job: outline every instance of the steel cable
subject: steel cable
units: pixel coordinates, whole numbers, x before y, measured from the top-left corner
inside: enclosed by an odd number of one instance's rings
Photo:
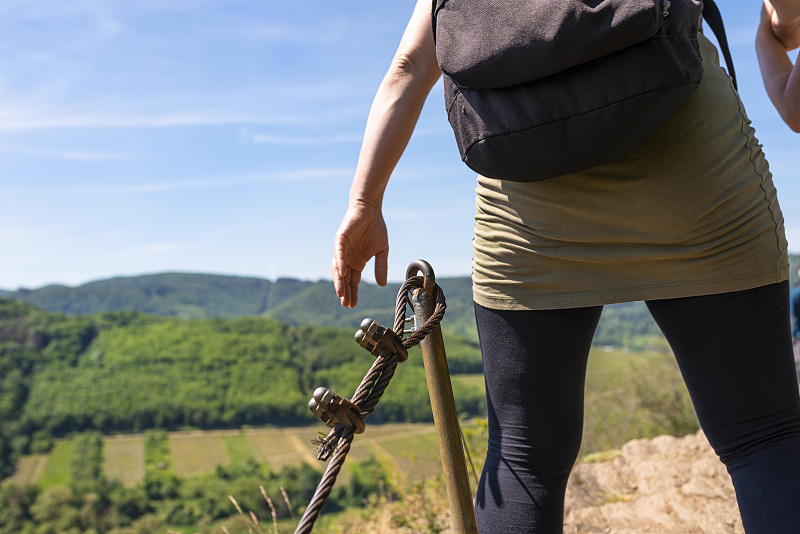
[[[327,499],[331,492],[348,453],[355,434],[354,427],[339,422],[325,437],[316,441],[318,446],[317,459],[330,460],[313,496],[305,510],[295,530],[295,534],[306,534],[310,533]],[[362,420],[373,412],[394,374],[399,360],[397,352],[384,351],[376,359],[350,400],[357,407]],[[402,341],[402,345],[407,349],[417,345],[435,328],[439,325],[445,313],[446,305],[444,295],[440,287],[434,284],[433,288],[435,305],[434,311],[425,324]],[[398,292],[395,311],[394,333],[402,339],[407,307],[410,303],[410,294],[414,289],[424,289],[424,277],[414,276],[407,279]]]

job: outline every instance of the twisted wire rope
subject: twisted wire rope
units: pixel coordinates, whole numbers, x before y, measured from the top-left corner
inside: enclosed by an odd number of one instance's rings
[[[305,510],[295,530],[295,534],[306,534],[310,533],[333,487],[351,446],[355,433],[355,428],[338,422],[328,435],[318,441],[317,459],[330,460],[312,498]],[[375,360],[350,400],[359,410],[359,414],[362,420],[373,412],[394,374],[399,360],[398,353],[384,351]],[[433,288],[435,307],[429,319],[418,329],[402,341],[402,345],[407,349],[417,345],[440,323],[446,308],[444,294],[437,284]],[[412,290],[424,288],[424,277],[414,276],[407,279],[398,291],[393,330],[398,337],[402,338],[407,306],[410,305],[410,294]]]

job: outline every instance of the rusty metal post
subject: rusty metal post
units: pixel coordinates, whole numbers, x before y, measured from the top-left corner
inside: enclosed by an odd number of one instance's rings
[[[439,446],[454,532],[458,534],[478,534],[459,423],[457,415],[441,329],[438,325],[420,343],[423,360]],[[419,324],[423,324],[433,313],[435,306],[434,294],[435,280],[433,270],[427,262],[419,260],[410,264],[407,271],[407,280],[421,271],[424,278],[424,288],[412,292],[409,299]]]

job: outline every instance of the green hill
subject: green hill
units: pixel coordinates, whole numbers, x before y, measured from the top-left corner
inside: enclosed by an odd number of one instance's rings
[[[359,294],[359,306],[354,310],[342,308],[329,280],[307,281],[285,278],[274,281],[258,278],[189,273],[163,273],[130,277],[119,277],[97,281],[74,287],[55,285],[34,289],[21,289],[5,294],[6,298],[28,303],[44,310],[72,315],[88,315],[111,311],[132,311],[153,315],[186,319],[228,318],[266,316],[291,326],[339,327],[355,331],[364,317],[371,317],[387,325],[393,322],[395,297],[400,286],[397,282],[384,287],[362,282]],[[631,349],[664,346],[663,337],[642,302],[606,306],[595,337],[595,345],[624,347]],[[474,319],[470,277],[451,277],[437,280],[445,292],[448,307],[443,327],[447,335],[459,335],[477,341],[477,334]],[[791,282],[795,283],[800,256],[790,254]]]
[[[393,283],[385,287],[363,282],[359,295],[359,306],[354,310],[341,307],[329,281],[310,282],[291,279],[279,279],[273,282],[265,279],[190,273],[164,273],[131,277],[120,277],[88,283],[77,287],[53,285],[31,290],[23,289],[9,293],[5,296],[49,311],[72,315],[88,315],[106,312],[133,311],[153,315],[185,319],[230,318],[260,316],[270,317],[290,326],[308,326],[345,328],[354,332],[364,317],[374,318],[386,325],[393,324],[395,300],[401,284]],[[642,348],[650,345],[661,335],[642,302],[607,306],[596,335],[595,344]],[[448,336],[455,335],[478,341],[474,318],[470,277],[456,277],[437,280],[446,295],[448,305],[443,328]]]
[[[279,279],[273,282],[265,279],[189,273],[165,273],[132,277],[121,277],[98,281],[75,287],[53,285],[31,290],[23,289],[8,293],[6,297],[50,311],[72,315],[87,315],[113,311],[132,311],[153,315],[188,319],[268,316],[290,326],[340,327],[355,331],[364,317],[374,318],[386,325],[393,324],[395,300],[400,284],[392,283],[385,287],[363,282],[360,291],[358,308],[352,310],[341,307],[329,281],[310,282],[291,279]],[[639,335],[658,335],[658,331],[641,302],[608,307],[598,330],[597,344],[623,346]],[[448,335],[458,335],[477,340],[470,281],[469,277],[456,277],[437,280],[445,292],[448,307],[443,327]]]
[[[164,273],[131,277],[120,277],[97,281],[74,287],[55,285],[34,289],[22,289],[9,293],[5,296],[49,311],[73,315],[86,315],[112,311],[134,311],[152,315],[182,318],[231,318],[263,315],[293,326],[301,325],[339,327],[356,330],[364,317],[370,317],[389,325],[393,323],[395,300],[400,284],[396,283],[383,287],[363,282],[360,291],[358,308],[354,310],[342,308],[329,281],[311,282],[285,278],[273,282],[265,279],[190,273]],[[447,331],[476,339],[471,296],[471,280],[467,277],[439,279],[448,301],[447,321],[444,326]]]
[[[38,437],[61,436],[78,431],[124,432],[160,428],[224,428],[251,425],[301,425],[315,422],[306,406],[316,386],[329,386],[348,398],[371,366],[373,358],[353,341],[353,329],[285,325],[269,317],[244,317],[232,319],[181,319],[150,316],[132,312],[106,312],[101,314],[74,316],[46,312],[9,299],[0,299],[0,476],[5,475],[20,453],[36,452]],[[371,418],[372,422],[426,422],[432,419],[422,361],[417,353],[397,371],[392,386]],[[453,373],[481,373],[481,358],[476,342],[451,335],[448,356]],[[480,414],[486,409],[480,389],[464,385],[458,395],[461,413]]]
[[[131,277],[119,277],[92,282],[76,287],[52,285],[33,290],[21,289],[10,293],[6,296],[49,311],[75,315],[93,314],[108,311],[134,311],[155,315],[185,318],[227,318],[260,315],[313,283],[289,279],[279,279],[275,283],[265,279],[189,273],[163,273]]]

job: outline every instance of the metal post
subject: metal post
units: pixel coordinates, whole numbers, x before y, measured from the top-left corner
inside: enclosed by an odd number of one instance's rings
[[[441,328],[437,326],[420,343],[423,360],[436,430],[451,513],[453,527],[455,534],[477,534],[478,532],[459,425],[450,378]],[[419,260],[410,265],[407,272],[407,279],[422,271],[424,278],[424,288],[412,292],[409,299],[419,324],[423,324],[433,313],[435,306],[434,294],[435,282],[433,270],[427,262]]]

